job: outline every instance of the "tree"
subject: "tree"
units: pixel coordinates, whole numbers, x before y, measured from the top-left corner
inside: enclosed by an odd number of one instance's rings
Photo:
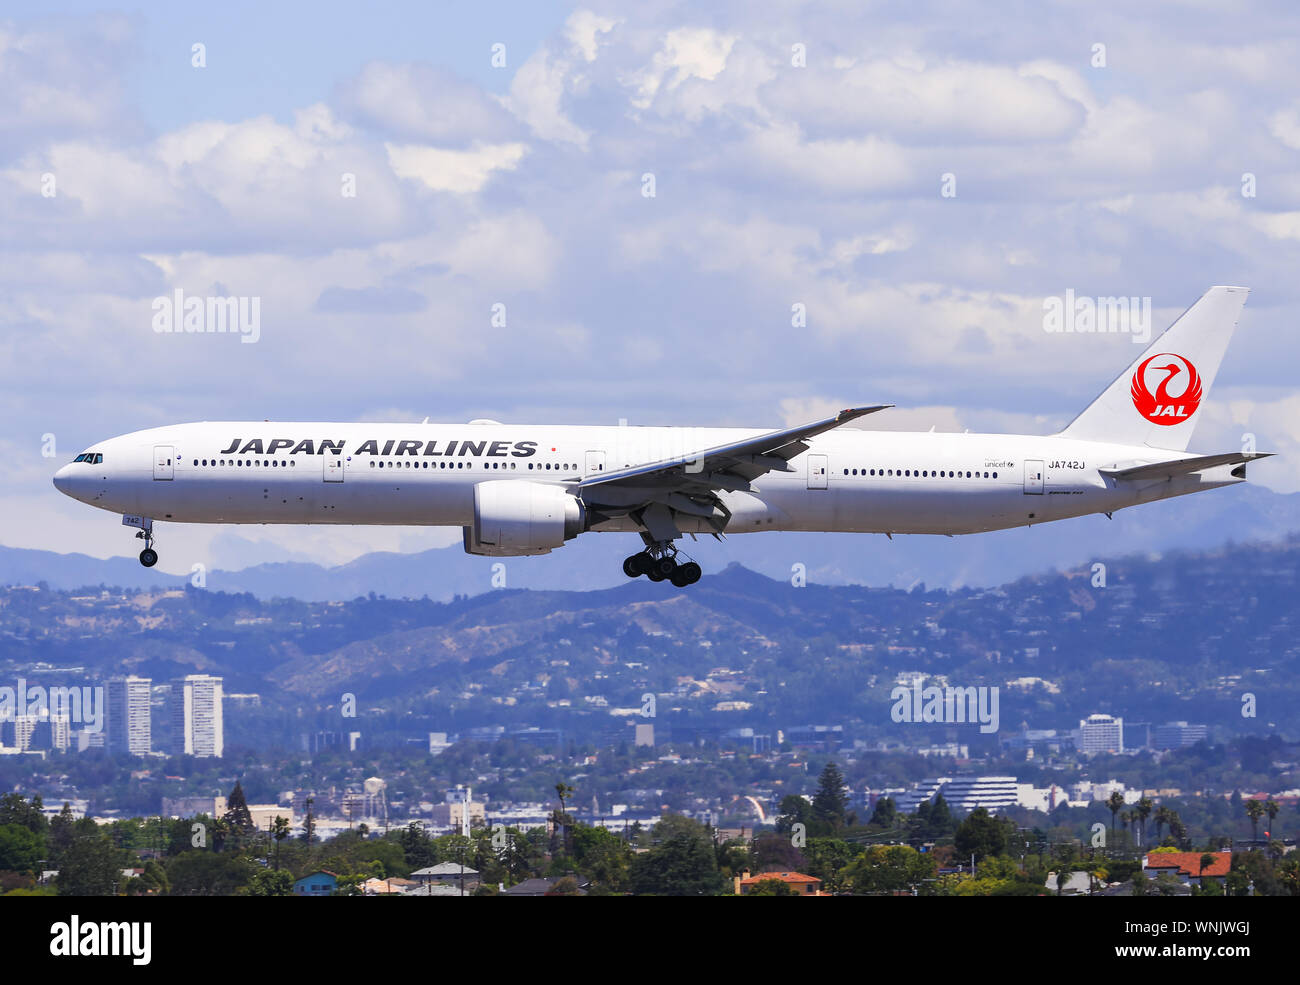
[[[1270,840],[1274,821],[1280,811],[1280,807],[1274,800],[1270,798],[1263,805],[1264,812],[1269,816],[1269,830],[1265,833]]]
[[[233,895],[250,880],[252,872],[249,863],[235,856],[202,849],[194,849],[182,853],[168,861],[167,874],[171,884],[171,895],[196,896],[226,896]]]
[[[306,816],[304,822],[304,831],[302,838],[309,847],[315,839],[315,820],[313,808],[314,802],[314,797],[307,797],[305,802],[306,810]]]
[[[254,823],[247,805],[240,781],[237,779],[234,787],[227,800],[228,808],[223,817],[231,831],[237,831],[243,834],[253,833]]]
[[[0,824],[0,870],[19,871],[34,871],[44,857],[45,837],[19,824]]]
[[[559,837],[559,850],[567,852],[570,848],[570,843],[569,831],[574,819],[567,813],[565,805],[566,798],[574,792],[573,787],[560,781],[555,785],[559,806],[551,815],[551,821],[555,835]]]
[[[991,816],[986,808],[981,807],[974,810],[957,828],[954,838],[954,847],[959,857],[968,857],[974,855],[977,861],[987,857],[999,855],[1005,851],[1009,840],[1015,829],[1013,822]]]
[[[877,800],[872,816],[869,823],[873,825],[878,825],[888,829],[895,825],[897,818],[896,803],[892,798],[884,797]]]
[[[411,871],[421,869],[430,866],[436,861],[431,840],[425,832],[422,823],[418,821],[411,821],[399,836],[399,843],[403,851],[407,865]]]
[[[1119,811],[1126,805],[1122,794],[1118,790],[1114,790],[1107,799],[1106,804],[1110,811],[1112,816],[1111,828],[1112,834],[1114,831],[1116,818]]]
[[[850,864],[844,872],[844,878],[854,894],[883,893],[916,890],[924,881],[934,879],[937,871],[935,859],[931,853],[921,853],[906,845],[877,845],[868,849]]]
[[[789,794],[782,798],[779,807],[780,812],[775,819],[775,827],[777,832],[788,835],[795,831],[795,824],[802,824],[805,835],[809,833],[810,828],[814,822],[813,806],[804,796]]]
[[[625,840],[616,834],[603,828],[585,825],[576,825],[573,830],[573,859],[579,871],[594,883],[613,892],[623,892],[627,887],[632,853]]]
[[[789,834],[773,833],[765,833],[757,837],[752,845],[753,865],[756,871],[784,870],[803,871],[807,866],[807,861],[801,850],[795,846]]]
[[[59,863],[58,890],[60,896],[113,896],[122,877],[121,854],[107,835],[99,831],[93,820],[85,819],[78,824],[75,836]]]
[[[1147,819],[1151,814],[1154,805],[1152,800],[1146,797],[1142,797],[1135,806],[1134,813],[1141,832],[1140,843],[1145,845],[1146,841],[1146,823]]]
[[[750,896],[795,896],[800,895],[783,880],[775,877],[761,879],[751,885],[745,895]]]
[[[684,816],[668,814],[656,824],[652,832],[658,843],[647,852],[635,857],[631,864],[631,889],[636,894],[683,896],[718,895],[723,891],[723,881],[718,871],[712,841],[704,825]]]
[[[1251,822],[1254,830],[1254,840],[1258,841],[1258,822],[1265,812],[1265,805],[1256,799],[1251,799],[1245,803],[1245,811]]]
[[[280,867],[280,849],[281,843],[291,834],[291,827],[288,820],[285,817],[277,815],[273,821],[272,832],[275,842],[275,869],[278,871]]]
[[[69,803],[65,801],[60,813],[50,820],[49,842],[48,847],[50,864],[52,868],[59,868],[64,853],[70,848],[75,837],[76,826],[77,822],[73,816]]]
[[[818,788],[812,800],[813,815],[819,829],[816,833],[820,835],[832,835],[845,825],[848,811],[848,799],[844,792],[844,777],[834,761],[828,761],[820,774]]]
[[[9,792],[0,797],[0,826],[11,825],[18,825],[37,835],[44,836],[48,830],[49,825],[44,813],[43,803],[39,794],[33,796],[30,802],[17,792]]]
[[[293,882],[292,876],[287,871],[271,870],[260,870],[254,874],[247,886],[243,887],[241,893],[251,896],[292,896]]]
[[[125,888],[126,894],[131,896],[142,895],[152,895],[166,893],[170,887],[169,881],[164,868],[157,861],[149,860],[144,867],[142,874],[127,881]]]
[[[804,850],[806,864],[797,870],[822,880],[823,887],[830,891],[837,891],[843,888],[841,873],[853,860],[858,850],[857,847],[842,839],[830,838],[811,839]]]
[[[1162,805],[1155,809],[1154,819],[1156,828],[1156,841],[1160,841],[1162,828],[1169,823],[1172,810],[1166,806]]]

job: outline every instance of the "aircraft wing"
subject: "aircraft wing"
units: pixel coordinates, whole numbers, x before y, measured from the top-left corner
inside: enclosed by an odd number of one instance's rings
[[[657,503],[669,511],[705,518],[720,532],[730,514],[717,496],[718,491],[750,491],[751,481],[768,472],[793,472],[790,460],[808,449],[807,439],[893,405],[876,405],[844,409],[834,417],[791,428],[773,431],[679,456],[590,476],[576,484],[588,506],[608,515],[632,513],[642,523],[639,514]],[[657,526],[666,533],[664,510],[652,510],[650,515],[661,518]]]
[[[1238,452],[1185,458],[1158,463],[1113,470],[1100,469],[1102,474],[1118,480],[1153,479],[1170,479],[1178,475],[1188,474],[1206,469],[1223,465],[1244,463],[1270,456],[1274,453],[1244,453]]]

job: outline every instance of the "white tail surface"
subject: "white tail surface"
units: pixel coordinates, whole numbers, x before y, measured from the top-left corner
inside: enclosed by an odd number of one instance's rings
[[[1249,292],[1245,287],[1213,286],[1147,347],[1112,384],[1059,434],[1074,439],[1148,446],[1179,451],[1186,449]]]

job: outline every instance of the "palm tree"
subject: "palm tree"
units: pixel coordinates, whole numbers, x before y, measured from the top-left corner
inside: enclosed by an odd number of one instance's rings
[[[1138,802],[1135,808],[1136,819],[1140,825],[1141,835],[1141,844],[1145,845],[1145,827],[1147,819],[1152,814],[1153,802],[1151,799],[1144,796]]]
[[[1161,841],[1161,831],[1164,826],[1170,823],[1172,811],[1167,807],[1162,805],[1155,810],[1154,818],[1156,829],[1156,834],[1157,842]]]
[[[274,819],[272,833],[276,843],[275,860],[275,870],[278,871],[280,867],[280,845],[283,840],[291,834],[291,828],[288,820],[282,816],[277,815]]]
[[[1265,805],[1256,799],[1246,801],[1245,810],[1251,822],[1254,830],[1254,840],[1258,841],[1258,823],[1260,818],[1265,812]]]
[[[1132,826],[1135,820],[1135,815],[1130,811],[1125,811],[1119,812],[1119,820],[1124,826],[1127,833],[1132,837],[1133,833]]]
[[[1119,811],[1124,807],[1125,803],[1123,796],[1120,792],[1116,790],[1111,793],[1106,802],[1106,805],[1109,809],[1112,815],[1111,831],[1114,832],[1116,816]]]
[[[1174,839],[1180,849],[1186,847],[1187,837],[1187,829],[1176,810],[1170,809],[1167,818],[1170,836]]]
[[[1090,872],[1090,894],[1093,890],[1093,883],[1104,885],[1107,879],[1109,874],[1107,869],[1103,867],[1097,867]]]
[[[1274,800],[1270,798],[1263,804],[1263,809],[1269,818],[1269,830],[1265,833],[1271,841],[1271,831],[1273,826],[1273,822],[1280,810],[1279,806]]]

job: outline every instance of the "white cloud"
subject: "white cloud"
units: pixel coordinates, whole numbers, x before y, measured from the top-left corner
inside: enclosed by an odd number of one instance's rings
[[[464,194],[478,192],[488,181],[494,172],[514,170],[527,152],[526,146],[520,143],[495,145],[479,145],[468,151],[446,150],[436,147],[385,144],[391,166],[399,177],[418,180],[430,189]]]
[[[691,78],[712,81],[726,68],[728,57],[737,38],[706,28],[681,28],[668,33],[661,48],[647,65],[630,76],[628,81],[636,90],[631,104],[642,109],[649,107],[661,89],[672,90]]]
[[[586,62],[593,62],[596,58],[604,35],[609,34],[620,22],[612,18],[602,17],[588,10],[576,10],[565,24],[565,35],[574,48],[578,50]]]

